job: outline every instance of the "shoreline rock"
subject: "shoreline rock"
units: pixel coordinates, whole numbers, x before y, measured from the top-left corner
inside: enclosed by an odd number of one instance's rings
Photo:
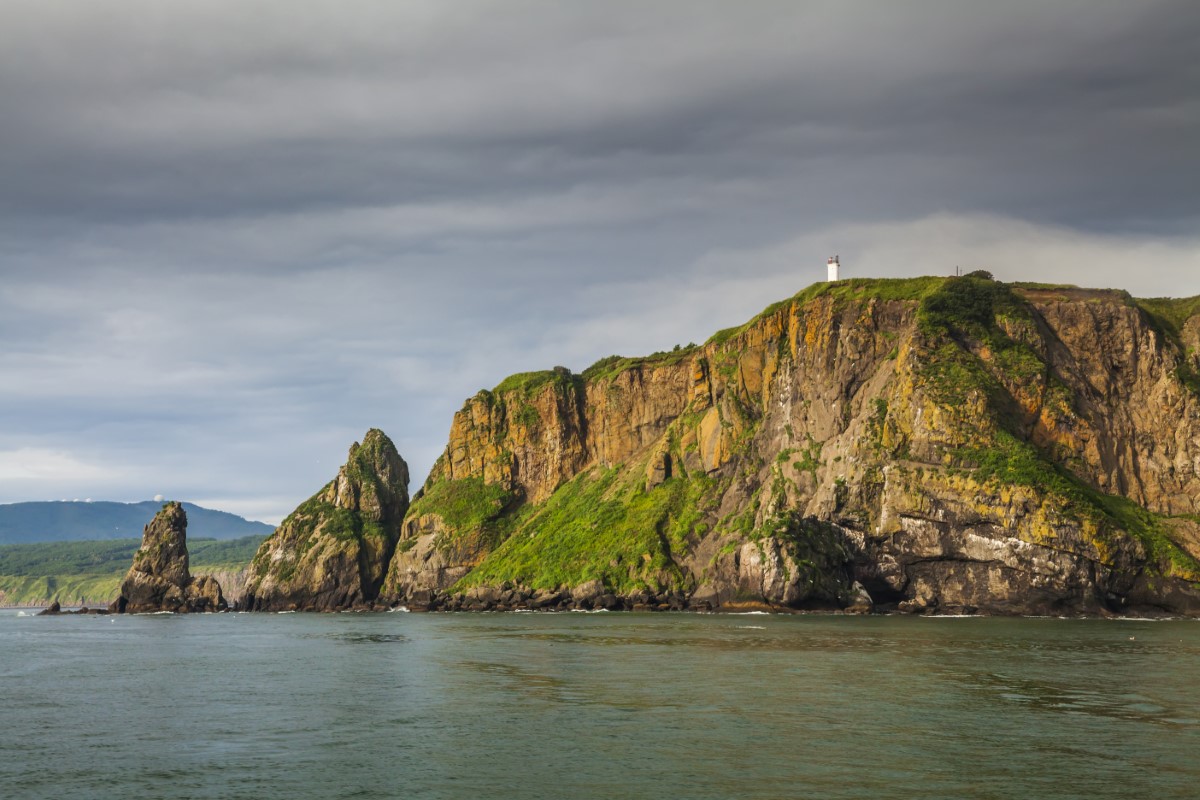
[[[165,611],[184,613],[223,611],[228,607],[218,582],[210,576],[193,577],[190,573],[186,540],[187,517],[181,503],[168,501],[145,528],[141,546],[134,556],[133,563],[121,585],[119,597],[107,608],[108,613],[154,613]]]
[[[339,611],[370,607],[378,597],[400,536],[401,525],[408,508],[408,467],[389,438],[379,429],[372,429],[350,447],[347,460],[333,480],[293,511],[260,547],[250,565],[240,607],[256,611]]]

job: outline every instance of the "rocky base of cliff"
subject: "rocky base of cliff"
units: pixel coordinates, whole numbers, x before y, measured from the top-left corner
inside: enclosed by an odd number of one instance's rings
[[[181,585],[148,574],[131,572],[122,585],[122,595],[107,608],[110,613],[154,613],[161,612],[184,613],[222,612],[228,608],[219,583],[209,576],[201,576]]]
[[[584,586],[573,589],[531,590],[525,587],[476,587],[461,593],[422,590],[392,609],[379,604],[356,607],[355,611],[385,611],[400,608],[413,612],[589,612],[598,611],[803,614],[810,613],[946,616],[1033,616],[1129,618],[1171,618],[1200,616],[1191,610],[1200,602],[1200,596],[1178,597],[1179,603],[1165,603],[1160,590],[1148,595],[1133,594],[1114,600],[1113,607],[1094,605],[1086,608],[1052,603],[1043,606],[1031,605],[1023,609],[983,607],[967,603],[914,601],[908,600],[874,603],[865,590],[848,605],[818,604],[791,606],[756,598],[737,598],[715,606],[709,599],[677,593],[617,595],[600,586]],[[1186,592],[1188,587],[1177,587],[1179,592]]]
[[[566,612],[573,611],[648,611],[745,612],[756,611],[776,613],[792,613],[804,611],[846,611],[850,613],[868,613],[870,608],[843,609],[818,606],[806,608],[795,608],[755,599],[734,601],[715,607],[710,601],[676,593],[616,595],[596,581],[572,589],[532,590],[525,587],[475,587],[462,593],[453,593],[424,590],[417,591],[402,606],[411,611],[487,612],[524,611]]]

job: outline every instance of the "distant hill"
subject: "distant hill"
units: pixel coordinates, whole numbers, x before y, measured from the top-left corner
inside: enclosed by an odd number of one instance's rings
[[[144,527],[161,508],[162,503],[153,500],[136,503],[59,501],[0,504],[0,544],[140,538]],[[183,503],[188,519],[188,538],[234,539],[249,536],[267,536],[273,531],[273,526],[260,522],[250,521],[231,513],[204,508],[190,503]]]

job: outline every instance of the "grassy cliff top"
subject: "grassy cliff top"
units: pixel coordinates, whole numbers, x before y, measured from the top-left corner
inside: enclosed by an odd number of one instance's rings
[[[702,346],[691,344],[645,356],[610,356],[600,359],[577,375],[564,367],[541,371],[517,373],[502,380],[490,393],[496,395],[518,392],[528,395],[548,384],[573,381],[580,377],[588,381],[609,379],[629,369],[640,367],[672,366],[693,355],[705,346],[724,344],[758,323],[795,305],[804,305],[825,298],[844,303],[862,303],[873,300],[909,302],[925,305],[930,299],[943,295],[949,285],[1005,287],[1005,294],[1018,299],[1091,302],[1110,301],[1138,307],[1166,334],[1178,343],[1181,330],[1190,318],[1200,315],[1200,297],[1136,299],[1123,290],[1083,288],[1069,284],[994,281],[981,272],[959,277],[927,276],[908,278],[851,278],[832,283],[818,282],[785,299],[772,304],[743,324],[717,331]],[[956,291],[950,294],[962,295],[966,292]]]
[[[555,384],[564,385],[571,382],[575,376],[568,368],[559,366],[549,370],[516,373],[507,377],[491,390],[491,394],[496,395],[518,392],[527,395],[548,384]]]

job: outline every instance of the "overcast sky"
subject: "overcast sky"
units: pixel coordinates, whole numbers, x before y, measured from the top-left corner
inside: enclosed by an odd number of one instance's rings
[[[1139,295],[1200,295],[1200,5],[1193,1],[873,2],[555,2],[7,0],[0,4],[0,501],[88,498],[135,501],[161,494],[276,522],[333,476],[349,445],[373,425],[387,431],[413,469],[415,491],[445,443],[451,417],[466,397],[514,372],[564,365],[578,371],[609,353],[636,355],[700,340],[823,278],[825,256],[840,253],[845,276],[907,276],[986,267],[1001,277],[1120,287]]]

